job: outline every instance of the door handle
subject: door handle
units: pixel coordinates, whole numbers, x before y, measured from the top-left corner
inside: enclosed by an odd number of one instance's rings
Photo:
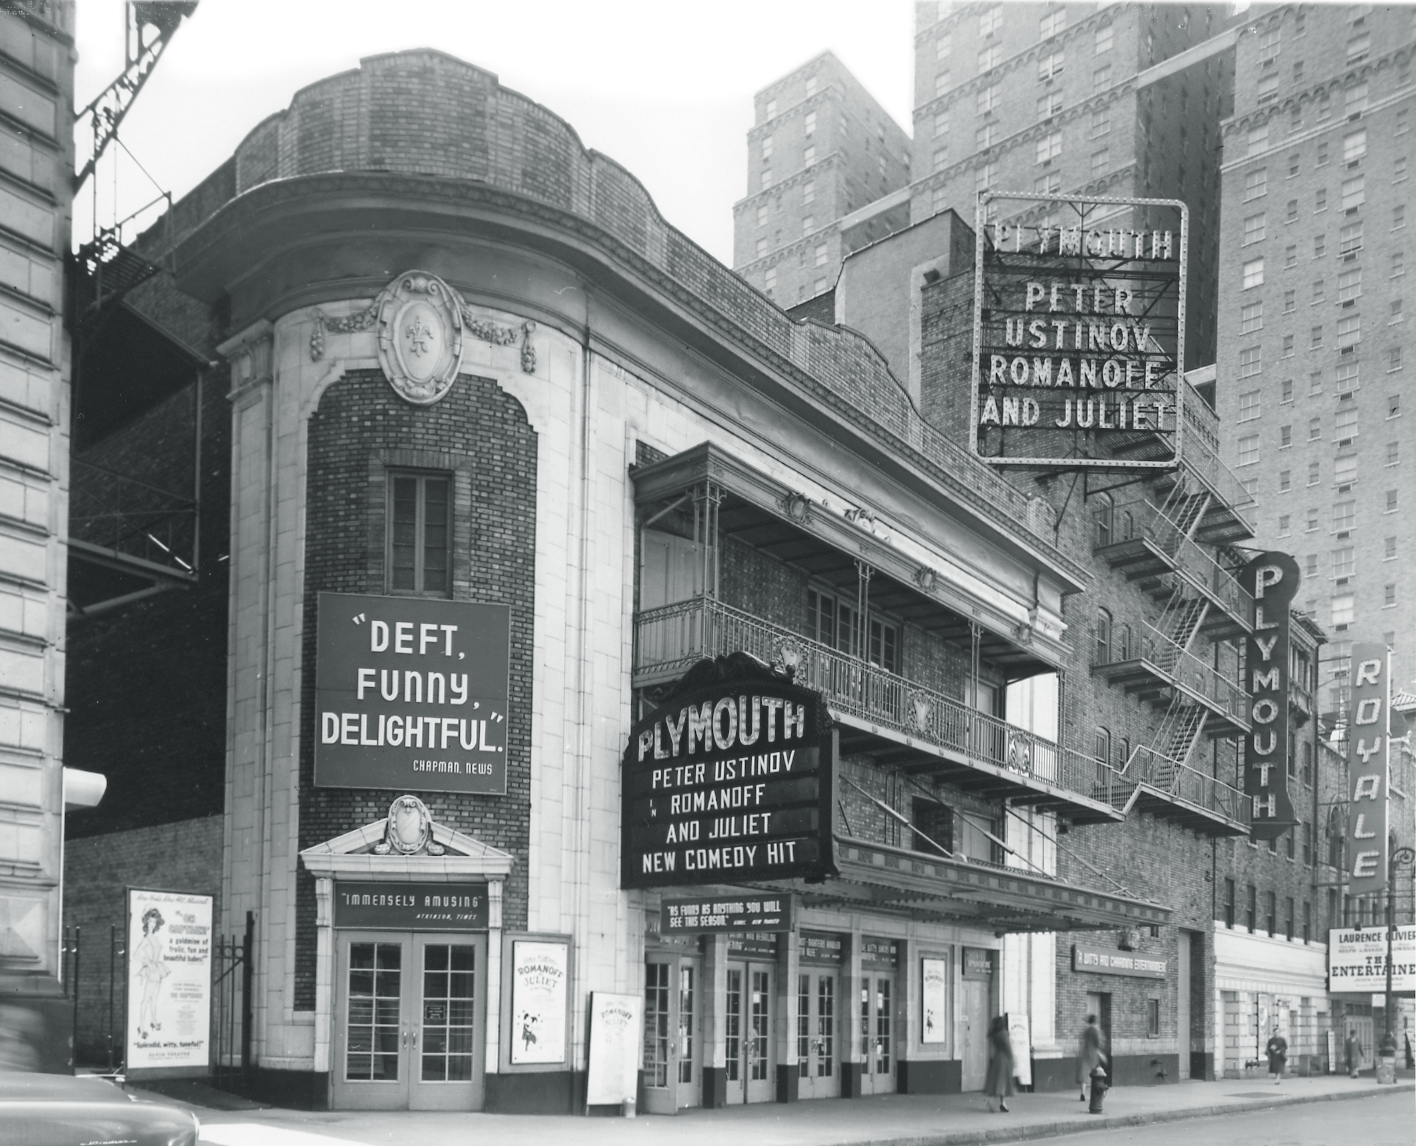
[[[412,1032],[412,1046],[416,1049],[418,1041],[419,1028],[415,1027]]]
[[[408,1031],[405,1026],[402,1030],[402,1046],[406,1048],[408,1044]]]

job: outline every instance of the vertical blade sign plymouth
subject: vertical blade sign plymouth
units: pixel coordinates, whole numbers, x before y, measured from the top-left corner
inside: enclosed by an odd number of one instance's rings
[[[1291,603],[1297,591],[1301,575],[1294,557],[1282,552],[1266,552],[1252,559],[1240,572],[1240,584],[1252,595],[1255,605],[1253,632],[1246,639],[1245,669],[1248,677],[1250,731],[1244,741],[1245,795],[1249,798],[1252,839],[1263,840],[1276,839],[1295,827],[1294,810],[1288,790],[1289,761],[1291,753],[1289,699]]]

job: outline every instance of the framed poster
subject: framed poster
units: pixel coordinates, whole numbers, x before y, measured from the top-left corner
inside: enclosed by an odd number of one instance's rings
[[[511,942],[511,1040],[510,1061],[512,1065],[561,1064],[567,1060],[567,1018],[569,941],[516,939]]]
[[[212,967],[212,896],[177,892],[127,888],[127,944],[126,1064],[128,1077],[198,1077],[210,1074],[210,1006]]]
[[[591,993],[591,1008],[586,1105],[622,1104],[636,1101],[641,1042],[642,1000],[639,995],[598,992]]]
[[[923,958],[921,962],[921,1043],[941,1045],[945,1043],[948,1020],[947,997],[948,977],[948,961],[943,958]]]

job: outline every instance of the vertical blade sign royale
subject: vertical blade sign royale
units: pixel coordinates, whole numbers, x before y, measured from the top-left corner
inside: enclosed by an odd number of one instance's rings
[[[625,888],[694,885],[833,875],[832,822],[836,737],[819,694],[764,672],[759,676],[736,676],[695,686],[692,682],[632,728],[623,763],[622,884]]]
[[[1346,733],[1349,775],[1347,892],[1352,895],[1378,894],[1387,887],[1388,863],[1390,688],[1390,664],[1385,644],[1357,643],[1351,648],[1351,693],[1349,726]]]
[[[1291,750],[1289,700],[1291,603],[1297,591],[1301,575],[1294,557],[1282,552],[1266,552],[1252,559],[1240,572],[1240,584],[1255,598],[1254,628],[1246,640],[1245,668],[1249,679],[1251,729],[1244,742],[1244,793],[1250,797],[1251,837],[1258,840],[1275,839],[1297,826],[1288,790],[1289,760]]]
[[[976,242],[971,440],[975,454],[990,464],[1061,470],[1149,470],[1174,468],[1178,463],[1182,429],[1187,228],[1187,208],[1178,200],[1093,198],[984,192],[979,197]]]

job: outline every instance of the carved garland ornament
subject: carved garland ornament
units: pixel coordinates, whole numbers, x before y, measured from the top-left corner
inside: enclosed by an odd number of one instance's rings
[[[309,346],[312,361],[321,361],[325,350],[325,333],[350,333],[377,329],[379,362],[391,386],[406,400],[423,406],[440,400],[454,384],[461,364],[464,334],[494,346],[511,346],[520,342],[520,365],[523,373],[535,373],[537,356],[529,337],[537,325],[529,320],[516,327],[502,326],[473,314],[459,294],[438,277],[427,272],[409,271],[391,281],[369,307],[346,316],[333,318],[316,310]]]

